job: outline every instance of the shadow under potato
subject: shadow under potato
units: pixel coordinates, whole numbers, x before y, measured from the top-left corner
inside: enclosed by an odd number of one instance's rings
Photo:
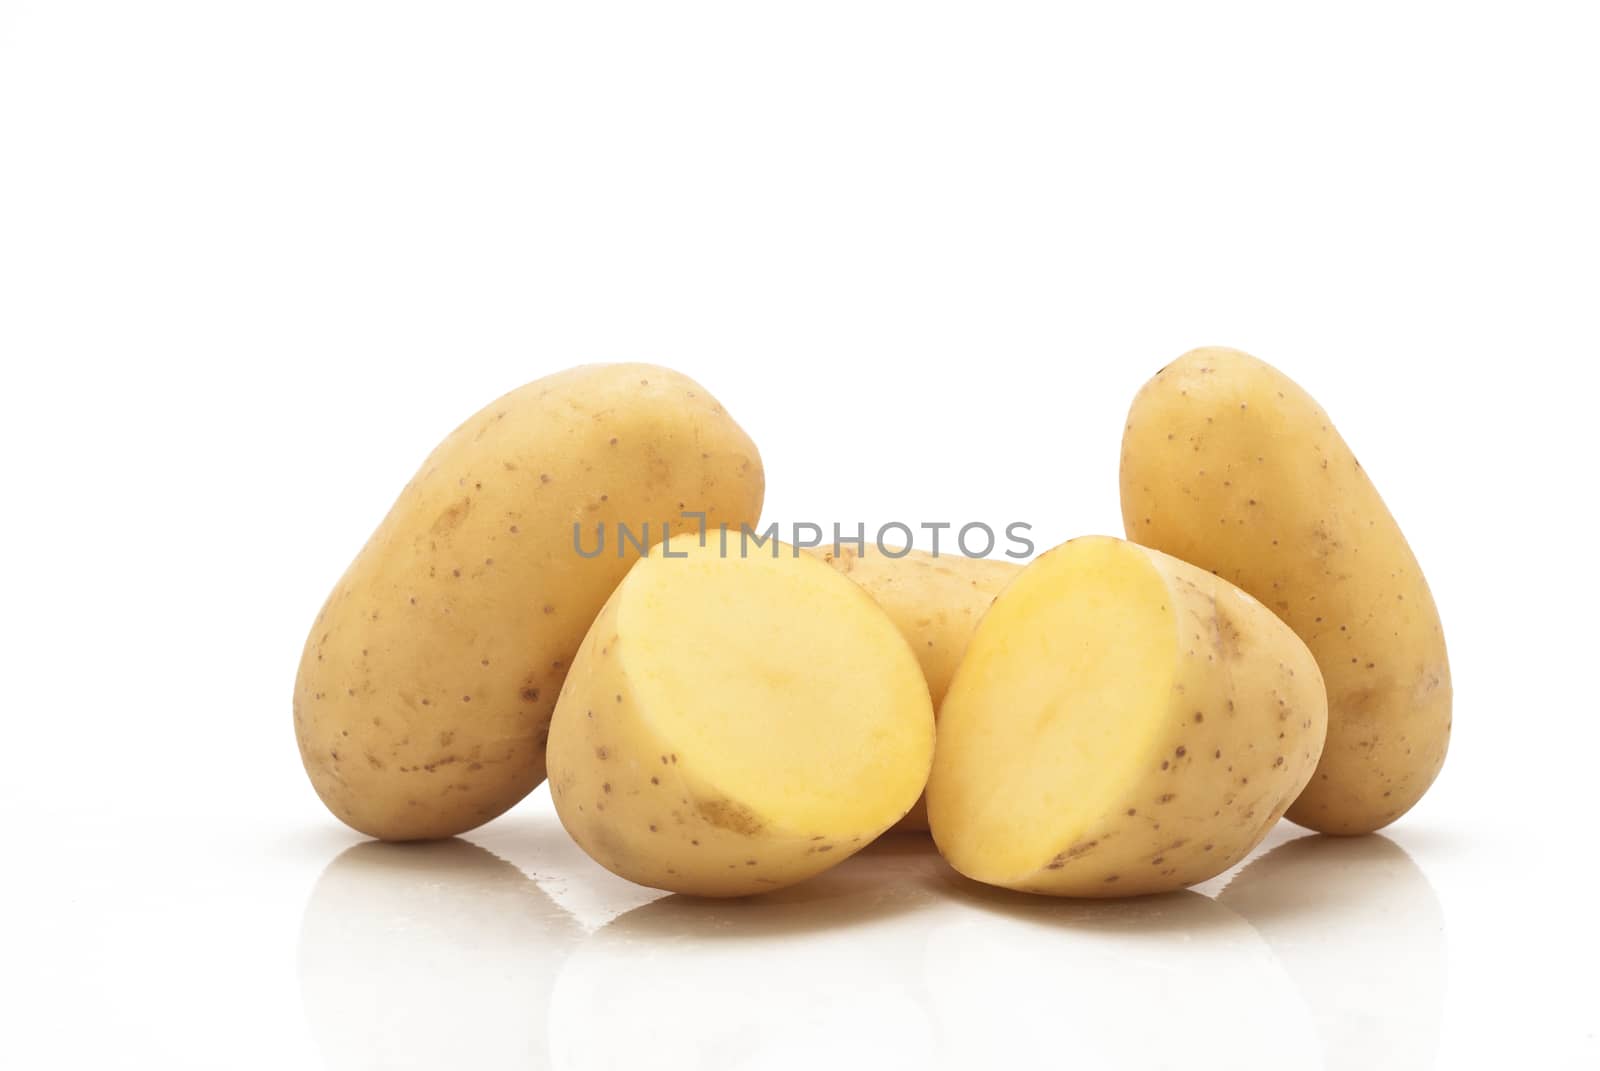
[[[836,867],[799,884],[755,896],[723,899],[671,894],[619,916],[603,929],[610,936],[652,939],[668,937],[717,938],[766,938],[846,928],[901,915],[935,899],[934,877],[948,868],[926,836],[891,834],[877,840]]]
[[[1155,895],[1123,898],[1074,899],[1042,896],[983,885],[951,871],[943,879],[946,894],[983,911],[1021,921],[1091,933],[1166,939],[1175,934],[1215,930],[1237,924],[1238,919],[1231,911],[1219,910],[1215,900],[1189,889]]]

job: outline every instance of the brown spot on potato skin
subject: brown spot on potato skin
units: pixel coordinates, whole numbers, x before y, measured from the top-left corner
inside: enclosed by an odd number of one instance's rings
[[[711,799],[699,799],[695,801],[695,809],[701,818],[711,825],[740,835],[751,836],[761,831],[765,823],[744,805],[726,798]]]
[[[1243,636],[1238,623],[1222,604],[1213,600],[1213,615],[1212,622],[1214,651],[1219,659],[1230,662],[1239,661],[1244,655],[1242,646]]]
[[[429,530],[430,535],[437,537],[442,536],[460,526],[469,514],[473,504],[470,498],[463,497],[449,506],[438,515]]]

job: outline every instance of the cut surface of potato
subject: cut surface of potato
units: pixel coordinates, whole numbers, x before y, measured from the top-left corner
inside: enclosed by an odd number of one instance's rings
[[[864,550],[848,545],[818,548],[816,552],[827,563],[865,589],[884,610],[906,638],[924,672],[936,714],[976,626],[997,595],[1022,569],[1020,562],[971,558],[958,555],[935,555],[915,549],[893,548],[890,553],[869,544]],[[895,829],[922,832],[928,829],[925,803],[921,799]]]
[[[582,847],[605,867],[640,884],[705,895],[741,895],[791,885],[848,857],[906,814],[926,782],[933,749],[933,715],[925,682],[905,640],[868,595],[815,559],[778,544],[724,557],[712,539],[706,547],[658,547],[629,573],[587,635],[556,707],[548,753],[552,793],[562,822]]]
[[[1080,896],[1115,896],[1175,890],[1221,872],[1249,852],[1303,786],[1320,752],[1327,722],[1321,679],[1309,652],[1284,625],[1248,595],[1185,563],[1120,540],[1086,536],[1042,555],[1006,588],[979,624],[940,711],[937,753],[927,793],[930,826],[940,850],[957,870],[977,880],[1025,891]]]

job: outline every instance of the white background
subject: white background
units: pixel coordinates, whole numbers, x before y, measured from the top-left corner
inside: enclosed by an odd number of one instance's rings
[[[5,671],[0,1060],[11,1066],[526,1067],[1002,1066],[1013,1057],[1086,1066],[1587,1067],[1600,1063],[1596,925],[1595,406],[1600,338],[1600,34],[1586,5],[1256,7],[978,4],[89,3],[0,1],[0,457],[4,457]],[[299,649],[316,607],[422,457],[458,421],[506,389],[577,362],[640,358],[681,368],[719,395],[764,451],[770,521],[1028,520],[1042,547],[1084,532],[1120,533],[1115,474],[1125,405],[1148,374],[1189,347],[1217,343],[1249,349],[1294,376],[1330,410],[1400,519],[1430,578],[1451,645],[1457,703],[1452,753],[1434,792],[1380,839],[1289,845],[1193,894],[1103,908],[989,895],[953,878],[922,841],[895,842],[770,902],[719,906],[664,900],[603,873],[566,842],[542,792],[468,840],[419,853],[366,846],[324,812],[299,768],[288,704]]]

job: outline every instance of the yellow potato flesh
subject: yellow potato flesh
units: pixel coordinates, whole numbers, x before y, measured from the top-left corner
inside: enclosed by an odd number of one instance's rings
[[[680,511],[704,511],[710,526],[754,523],[760,512],[764,483],[757,449],[719,404],[695,382],[662,367],[622,364],[579,367],[526,385],[475,414],[434,450],[332,592],[313,625],[300,665],[294,693],[294,722],[303,762],[317,793],[335,815],[359,831],[388,840],[441,838],[467,831],[508,809],[545,779],[545,736],[559,689],[587,628],[640,552],[632,543],[617,554],[620,525],[637,535],[646,522],[657,539],[663,523],[694,529]],[[584,549],[594,551],[597,524],[607,532],[603,553],[583,558],[574,547],[574,522],[582,522]]]
[[[870,543],[863,551],[851,546],[818,548],[817,552],[826,562],[864,588],[885,611],[909,643],[925,675],[936,713],[977,624],[1000,591],[1021,571],[1021,564],[1004,560],[974,559],[892,547],[887,555]],[[924,832],[928,829],[925,802],[921,799],[896,829]]]
[[[1309,653],[1285,626],[1248,595],[1185,563],[1123,541],[1087,536],[1044,554],[1008,586],[981,621],[940,710],[937,753],[927,792],[930,827],[940,850],[956,869],[977,880],[1025,891],[1072,896],[1115,896],[1170,891],[1218,874],[1250,851],[1304,785],[1320,751],[1327,721],[1320,676]]]
[[[782,545],[724,558],[712,544],[660,547],[631,571],[591,629],[575,662],[553,718],[548,755],[553,797],[562,823],[585,850],[605,867],[640,884],[709,896],[740,896],[786,886],[834,865],[872,840],[905,814],[925,784],[933,750],[933,716],[926,685],[906,642],[869,596],[815,559]]]
[[[1371,481],[1315,400],[1271,366],[1233,349],[1204,349],[1185,354],[1145,385],[1131,406],[1123,441],[1121,472],[1122,509],[1127,536],[1216,573],[1256,596],[1294,629],[1318,660],[1328,691],[1329,730],[1321,763],[1309,786],[1288,812],[1289,819],[1322,832],[1359,835],[1386,826],[1415,804],[1432,783],[1444,762],[1451,724],[1451,678],[1440,619],[1418,562]]]

